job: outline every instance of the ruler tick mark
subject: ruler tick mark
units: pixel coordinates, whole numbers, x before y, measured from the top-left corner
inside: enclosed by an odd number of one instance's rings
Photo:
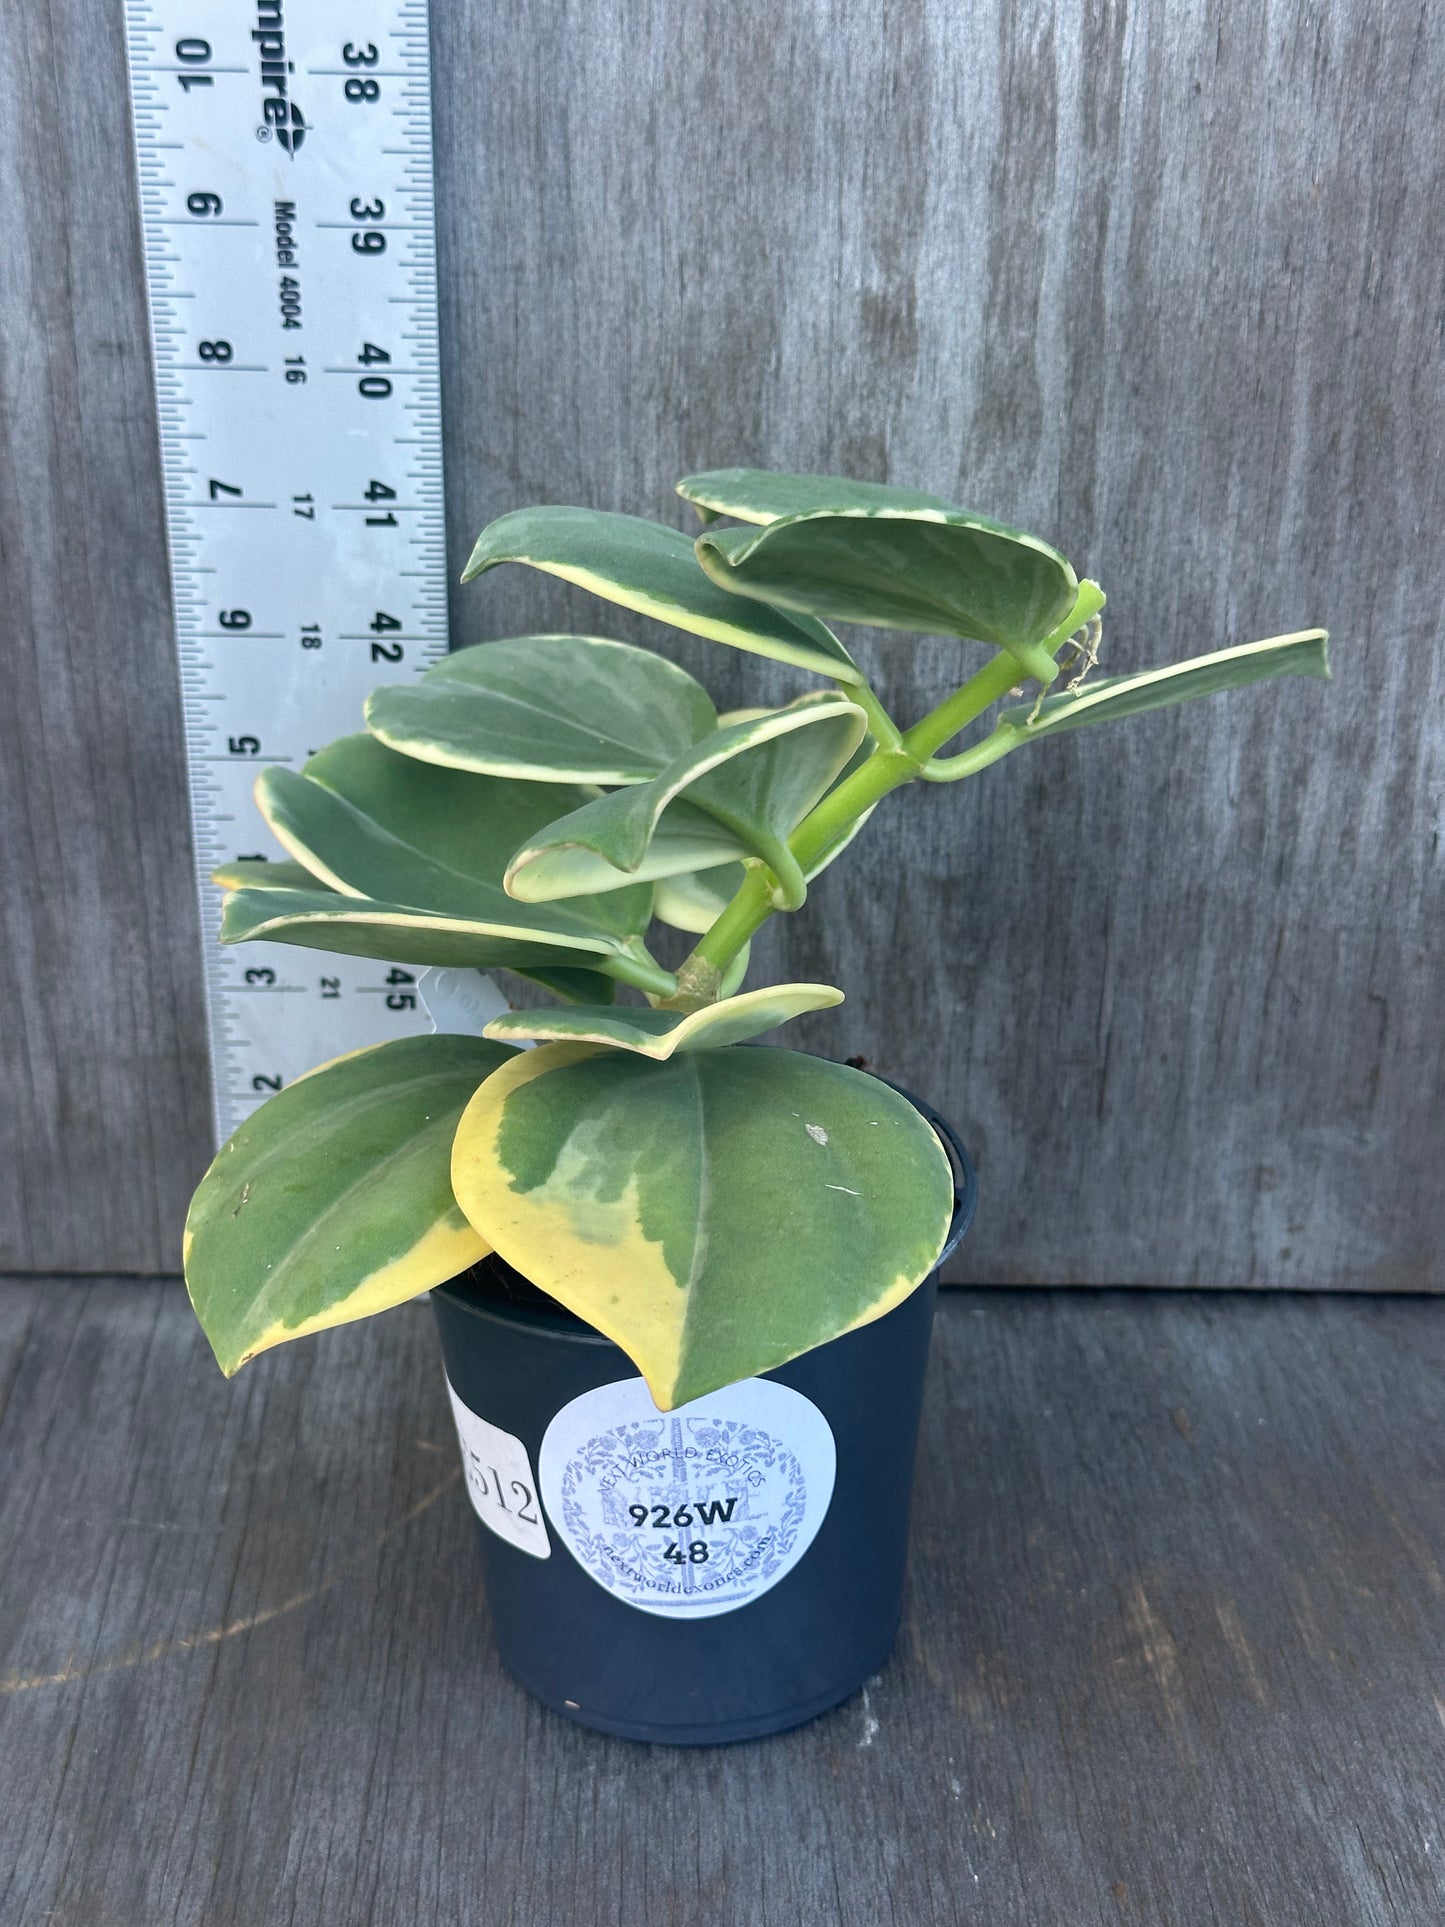
[[[305,69],[308,148],[296,158],[224,89],[255,67],[237,63],[231,0],[186,0],[187,60],[173,53],[178,22],[160,0],[124,0],[126,29],[192,818],[218,1134],[224,1138],[269,1094],[315,1063],[361,1045],[422,1030],[423,1017],[389,1009],[380,984],[389,966],[364,959],[317,957],[315,971],[271,941],[233,953],[218,947],[219,894],[208,872],[237,848],[277,851],[249,797],[261,769],[298,767],[315,746],[360,725],[362,700],[377,679],[411,676],[444,654],[447,582],[441,524],[439,409],[426,0],[306,0],[307,44],[319,51],[372,41],[395,66],[368,70],[381,84],[380,116],[331,107],[343,94],[314,82],[369,77],[352,67]],[[343,367],[362,330],[388,330],[381,343],[407,366],[385,364],[398,403],[326,374],[366,375],[370,364]],[[306,165],[325,142],[327,179],[365,182],[367,205],[381,199],[391,221],[336,220],[337,198]],[[375,633],[344,628],[388,609],[406,658],[394,667],[370,661]],[[380,229],[389,241],[365,262],[321,233]],[[377,479],[417,499],[365,500]],[[289,219],[297,261],[281,261],[280,219]],[[216,372],[277,377],[261,384],[205,381]],[[264,515],[216,519],[200,509],[259,508]],[[251,968],[275,974],[271,984],[244,982]]]

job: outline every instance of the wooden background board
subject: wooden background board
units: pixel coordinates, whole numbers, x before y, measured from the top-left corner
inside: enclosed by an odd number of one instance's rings
[[[1445,1327],[1432,1300],[1139,1293],[971,1292],[944,1300],[925,1409],[905,1623],[895,1656],[868,1690],[819,1722],[758,1745],[686,1753],[601,1739],[539,1709],[498,1670],[429,1310],[421,1305],[266,1355],[227,1386],[178,1292],[166,1284],[0,1283],[0,1455],[11,1472],[0,1495],[0,1907],[6,1927],[364,1927],[679,1927],[1436,1927],[1445,1913],[1445,1649],[1440,1562],[1445,1511],[1437,1422]]]
[[[492,514],[538,499],[670,514],[674,477],[698,466],[750,461],[921,483],[1042,531],[1110,589],[1107,666],[1118,670],[1320,621],[1335,631],[1335,686],[1288,685],[1041,747],[964,788],[895,798],[805,913],[760,945],[760,971],[840,981],[850,1002],[800,1035],[819,1050],[862,1054],[948,1108],[977,1151],[984,1201],[958,1275],[975,1280],[1420,1288],[1442,1284],[1441,597],[1445,11],[1364,0],[1135,0],[1073,8],[946,0],[738,2],[688,16],[657,0],[607,7],[497,3],[433,9],[451,560]],[[4,0],[0,132],[10,229],[0,265],[4,350],[0,514],[7,666],[0,715],[0,839],[7,876],[0,962],[0,1267],[165,1272],[209,1133],[200,986],[119,5]],[[517,570],[454,596],[458,642],[570,621],[637,636],[644,630]],[[940,697],[966,652],[954,644],[863,639],[862,655],[906,715]],[[726,702],[791,695],[801,679],[714,647],[678,647]]]

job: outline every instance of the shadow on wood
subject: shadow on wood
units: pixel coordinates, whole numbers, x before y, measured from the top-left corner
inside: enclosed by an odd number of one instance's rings
[[[863,1696],[808,1728],[760,1745],[687,1754],[602,1740],[543,1712],[498,1672],[429,1311],[421,1305],[269,1354],[228,1387],[214,1370],[178,1286],[50,1281],[0,1286],[0,1452],[7,1470],[0,1517],[0,1917],[78,1927],[248,1927],[277,1918],[338,1927],[374,1920],[535,1927],[582,1920],[781,1927],[1070,1922],[1427,1927],[1445,1904],[1439,1824],[1445,1793],[1441,1567],[1445,1493],[1436,1441],[1445,1327],[1425,1300],[1129,1294],[957,1294],[940,1312],[916,1503],[909,1605],[897,1655]]]

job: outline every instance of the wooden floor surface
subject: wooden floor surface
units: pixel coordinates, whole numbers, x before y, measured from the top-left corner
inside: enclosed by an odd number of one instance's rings
[[[739,1748],[685,1753],[598,1739],[533,1706],[495,1664],[429,1314],[424,1305],[273,1353],[224,1384],[174,1284],[52,1280],[0,1283],[0,1920],[10,1927],[698,1927],[933,1927],[1135,1927],[1435,1927],[1445,1916],[1445,1306],[1432,1300],[1015,1292],[949,1294],[935,1347],[918,1487],[909,1606],[897,1655],[864,1696],[792,1736]]]

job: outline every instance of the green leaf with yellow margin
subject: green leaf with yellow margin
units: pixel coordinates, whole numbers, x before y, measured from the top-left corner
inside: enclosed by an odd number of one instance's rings
[[[338,890],[445,912],[507,915],[503,877],[513,851],[560,812],[574,810],[597,793],[591,786],[497,777],[434,766],[390,750],[367,734],[343,737],[308,760],[300,776],[284,770],[263,771],[256,784],[257,801],[279,839],[317,875]],[[571,905],[576,916],[604,932],[627,939],[644,931],[651,914],[650,893],[640,889]]]
[[[1229,648],[1148,671],[1091,680],[1076,692],[1045,698],[1032,722],[1029,708],[1003,710],[994,732],[1020,744],[1093,724],[1122,719],[1273,678],[1294,675],[1329,679],[1328,631],[1317,629],[1283,635]]]
[[[185,1272],[192,1303],[223,1371],[229,1376],[254,1355],[284,1341],[380,1312],[453,1277],[484,1256],[490,1247],[460,1211],[450,1187],[449,1164],[457,1122],[479,1084],[514,1055],[504,1046],[464,1036],[418,1036],[359,1051],[315,1070],[273,1096],[239,1127],[215,1159],[192,1200],[185,1232]]]
[[[940,1143],[918,1113],[890,1088],[852,1069],[772,1047],[684,1052],[661,1064],[627,1051],[564,1041],[519,1054],[481,1086],[461,1119],[453,1152],[452,1188],[469,1218],[506,1261],[615,1342],[634,1360],[662,1410],[766,1370],[894,1308],[928,1275],[944,1242],[952,1209],[952,1176]]]
[[[614,934],[579,937],[575,928],[541,928],[549,919],[518,916],[498,887],[510,839],[547,810],[586,792],[548,784],[491,783],[442,773],[439,790],[434,777],[408,770],[407,760],[362,737],[351,737],[312,759],[304,772],[377,811],[406,831],[405,805],[413,812],[410,829],[442,857],[456,856],[495,886],[490,908],[500,905],[508,923],[430,916],[410,906],[337,891],[299,862],[244,858],[217,867],[212,878],[232,892],[223,906],[222,942],[268,940],[409,964],[508,968],[574,1002],[607,1003],[615,994],[613,980],[595,967],[622,947]],[[646,896],[614,900],[633,922],[646,913]],[[478,793],[492,802],[484,834],[477,809]],[[529,799],[520,815],[515,807],[519,794]]]
[[[656,1061],[665,1061],[678,1052],[719,1048],[751,1040],[807,1012],[836,1006],[844,1000],[842,991],[820,984],[789,984],[762,988],[720,1000],[690,1014],[655,1008],[589,1008],[513,1010],[488,1022],[483,1035],[502,1042],[579,1040],[633,1052]]]
[[[554,811],[574,805],[589,793],[577,786],[504,779],[438,768],[395,753],[365,734],[341,739],[311,759],[300,774],[277,766],[262,772],[256,784],[257,801],[276,838],[316,880],[310,890],[243,887],[226,902],[222,930],[224,942],[263,937],[400,961],[528,969],[584,962],[576,952],[591,953],[598,969],[630,949],[651,918],[651,891],[643,884],[551,908],[524,910],[504,891],[501,874],[511,850]]]
[[[797,614],[885,627],[961,636],[1008,649],[1029,674],[1048,684],[1057,672],[1044,642],[1072,612],[1080,585],[1067,559],[1042,539],[934,498],[826,477],[784,476],[726,470],[727,484],[713,487],[713,476],[689,477],[683,491],[751,506],[754,526],[708,531],[694,545],[703,570],[723,589]]]
[[[807,615],[794,616],[731,596],[714,585],[699,567],[692,544],[682,532],[641,518],[574,507],[544,506],[515,511],[491,523],[478,538],[461,580],[469,582],[490,568],[509,562],[525,564],[587,589],[601,597],[674,627],[847,682],[862,680],[846,650],[821,622]]]
[[[741,863],[731,863],[718,868],[659,874],[654,893],[654,916],[666,925],[695,935],[707,932],[743,884],[745,872]],[[853,819],[845,834],[805,871],[805,881],[809,884],[846,850],[871,818],[875,804]],[[839,772],[835,781],[843,782],[868,758],[876,746],[871,735],[864,735],[850,762]],[[768,712],[761,709],[730,711],[719,718],[724,727]],[[661,823],[668,823],[666,812]]]
[[[761,526],[795,515],[822,512],[935,509],[948,511],[954,507],[943,497],[920,491],[829,476],[734,468],[689,475],[676,485],[677,493],[692,504],[706,521],[721,515]]]
[[[369,697],[365,715],[371,733],[391,748],[423,761],[461,770],[555,782],[623,784],[645,781],[658,774],[676,755],[717,727],[717,716],[708,694],[688,673],[650,650],[592,637],[553,635],[507,639],[454,652],[413,681],[383,686]]]
[[[504,880],[510,894],[527,902],[552,901],[606,889],[608,877],[656,877],[711,867],[751,854],[765,859],[801,903],[805,882],[785,843],[789,834],[847,764],[867,725],[862,711],[837,692],[819,692],[722,728],[686,752],[653,782],[611,792],[550,825],[517,852]],[[705,828],[716,841],[710,858],[697,842]]]
[[[349,896],[319,886],[313,891],[239,888],[224,899],[221,942],[272,941],[410,965],[511,969],[526,974],[592,960],[600,968],[625,949],[618,941],[584,929],[570,928],[545,905],[509,920],[473,920],[424,912],[405,905]]]
[[[1249,684],[1289,675],[1330,678],[1326,630],[1307,630],[1215,652],[1161,668],[1122,676],[1101,678],[1027,708],[1004,709],[992,731],[958,755],[931,760],[922,773],[929,782],[951,782],[972,775],[1026,745],[1076,729],[1149,712]]]

